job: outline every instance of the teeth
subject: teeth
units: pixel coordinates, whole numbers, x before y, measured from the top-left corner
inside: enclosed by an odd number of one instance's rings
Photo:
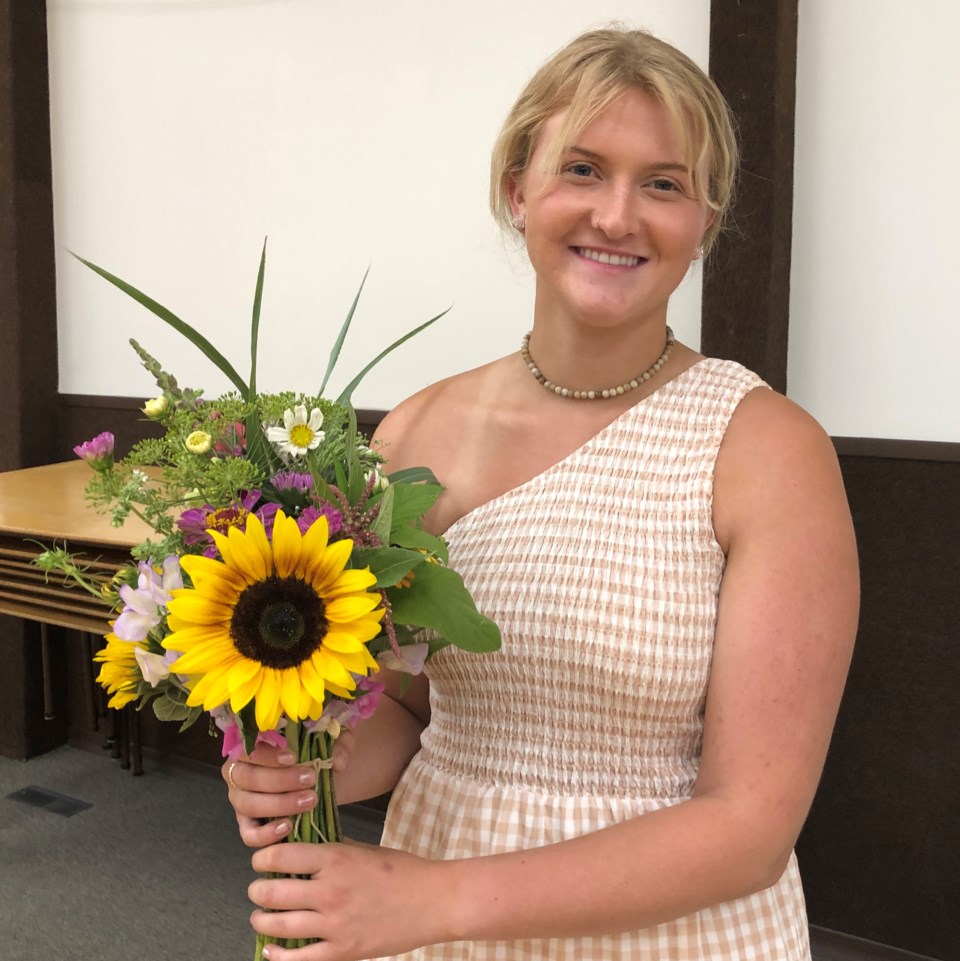
[[[634,256],[611,254],[586,248],[578,248],[578,252],[586,258],[602,264],[607,264],[619,266],[635,266],[640,262],[642,258]]]

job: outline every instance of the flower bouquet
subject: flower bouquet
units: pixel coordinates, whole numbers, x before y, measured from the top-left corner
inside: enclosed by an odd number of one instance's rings
[[[381,668],[419,673],[426,659],[448,642],[478,653],[500,647],[497,626],[478,612],[459,575],[448,567],[445,541],[423,529],[422,518],[442,489],[425,467],[386,474],[381,454],[359,434],[350,395],[363,376],[384,356],[438,317],[399,339],[364,368],[335,401],[323,396],[359,298],[359,290],[332,349],[325,377],[316,394],[260,394],[256,388],[257,341],[266,252],[264,247],[256,286],[251,331],[251,371],[247,380],[197,331],[137,289],[86,260],[88,266],[180,332],[229,378],[236,390],[212,400],[184,387],[134,340],[130,342],[161,391],[143,411],[164,430],[161,437],[138,441],[127,456],[115,462],[112,435],[105,433],[74,449],[95,468],[86,497],[118,525],[131,513],[145,520],[155,535],[133,549],[131,564],[108,583],[98,582],[66,548],[48,549],[37,562],[48,571],[58,571],[102,598],[114,614],[104,648],[95,655],[111,707],[150,705],[158,718],[190,726],[205,709],[223,736],[223,755],[250,753],[258,741],[288,745],[302,762],[317,766],[320,805],[296,823],[289,840],[320,842],[342,839],[329,761],[336,737],[373,712],[384,686],[375,679]]]

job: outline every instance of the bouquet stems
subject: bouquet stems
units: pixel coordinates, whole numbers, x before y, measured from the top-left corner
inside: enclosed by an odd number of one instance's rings
[[[297,757],[300,764],[315,766],[318,770],[318,780],[317,784],[318,804],[313,810],[294,818],[293,827],[285,841],[305,843],[328,843],[341,841],[343,836],[330,764],[333,750],[334,740],[328,733],[311,731],[299,724],[287,721],[286,732],[288,745]],[[263,961],[262,949],[265,945],[274,943],[287,948],[301,947],[314,943],[315,939],[295,939],[273,938],[257,933],[254,961]],[[265,877],[277,878],[285,876],[271,873]]]

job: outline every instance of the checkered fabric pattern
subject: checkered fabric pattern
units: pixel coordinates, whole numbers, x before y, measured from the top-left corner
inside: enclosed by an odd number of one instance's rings
[[[730,417],[743,396],[764,382],[734,362],[704,359],[631,408],[573,453],[531,480],[475,509],[448,530],[451,562],[463,575],[478,604],[502,628],[503,648],[480,657],[447,647],[430,664],[432,719],[421,746],[392,797],[382,843],[431,858],[462,858],[546,845],[584,834],[690,798],[697,775],[723,556],[711,526],[714,463]],[[609,937],[502,942],[461,942],[439,945],[402,955],[402,961],[805,961],[810,959],[804,903],[795,857],[771,889],[651,928]]]

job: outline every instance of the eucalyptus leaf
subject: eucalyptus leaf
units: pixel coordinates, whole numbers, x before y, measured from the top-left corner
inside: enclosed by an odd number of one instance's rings
[[[431,629],[444,636],[453,644],[467,651],[484,652],[498,650],[501,643],[500,631],[494,623],[478,611],[459,574],[451,569],[432,564],[423,564],[418,568],[416,577],[410,586],[390,593],[392,618],[397,624],[415,625]]]
[[[73,253],[79,261],[122,291],[176,330],[195,346],[234,384],[243,398],[248,399],[250,395],[249,387],[226,358],[197,330],[141,291],[95,264]]]
[[[189,717],[194,709],[179,701],[173,699],[168,696],[162,696],[153,701],[153,709],[156,716],[160,721],[184,721]]]
[[[405,549],[398,547],[385,547],[383,548],[360,548],[353,551],[351,558],[354,568],[368,567],[377,578],[376,587],[392,587],[397,584],[412,570],[426,562],[426,556],[418,551]]]

